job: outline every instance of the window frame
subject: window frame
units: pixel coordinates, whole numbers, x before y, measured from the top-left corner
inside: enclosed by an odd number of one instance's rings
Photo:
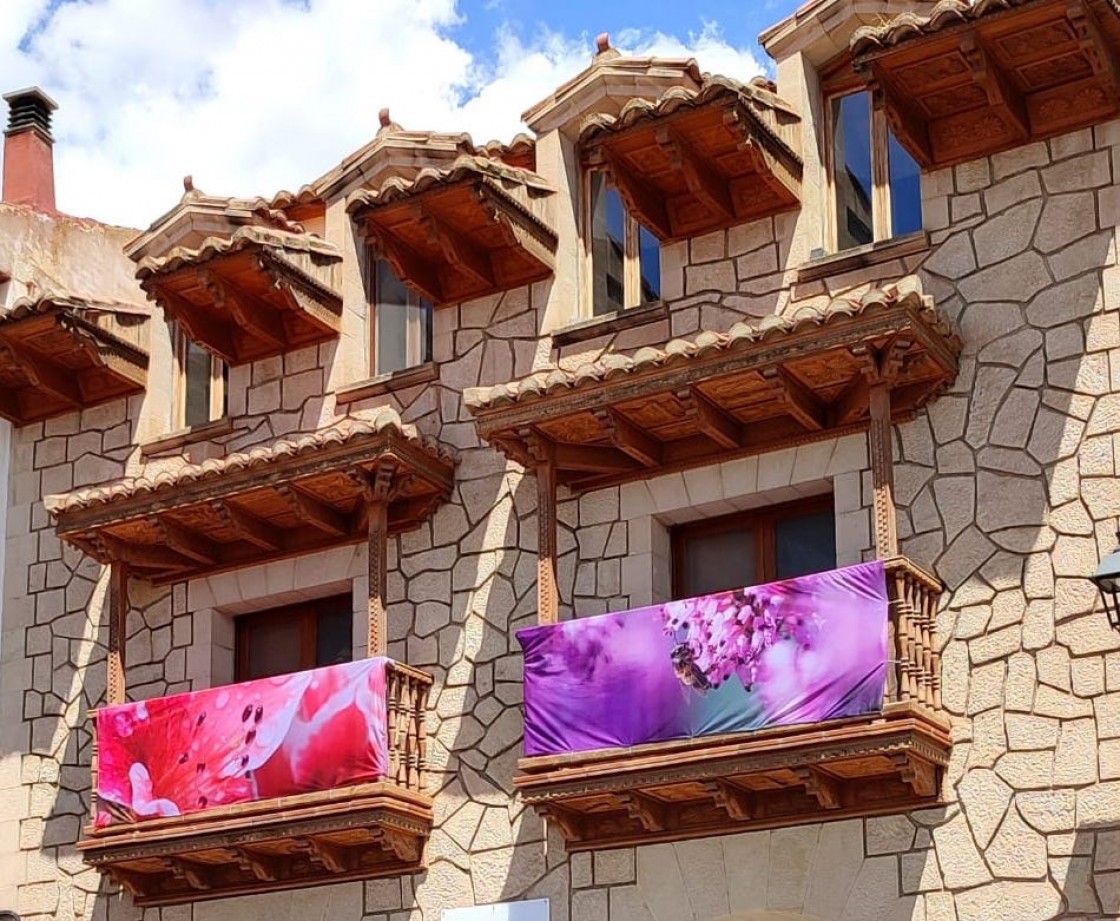
[[[835,504],[832,492],[818,495],[675,525],[670,530],[670,547],[672,578],[671,590],[674,601],[697,596],[688,592],[686,581],[687,544],[689,540],[742,529],[751,529],[755,535],[755,570],[758,575],[757,584],[766,584],[777,580],[776,569],[777,563],[776,524],[780,521],[826,512],[832,513],[835,522]]]
[[[227,416],[227,367],[222,359],[197,343],[193,344],[210,355],[210,380],[208,420],[193,426],[188,426],[188,401],[189,397],[188,374],[188,351],[193,342],[179,323],[173,323],[172,338],[174,345],[176,374],[173,430],[180,430],[216,422]]]
[[[368,321],[368,370],[371,377],[377,377],[386,374],[400,374],[429,363],[433,360],[435,307],[403,280],[376,245],[367,247],[368,267],[367,309]],[[387,372],[378,367],[379,344],[378,335],[378,271],[381,264],[388,265],[398,280],[408,293],[407,308],[427,306],[428,320],[424,322],[423,315],[414,316],[410,310],[406,316],[405,363],[403,367]],[[428,338],[425,357],[425,326]]]
[[[583,303],[588,306],[582,313],[593,319],[664,302],[661,293],[664,243],[631,213],[618,187],[605,167],[588,167],[583,170],[581,188],[581,210],[583,257],[582,261],[583,275]],[[595,300],[595,287],[593,190],[593,183],[597,173],[604,177],[608,187],[612,188],[620,195],[624,216],[623,267],[623,287],[622,308],[615,310],[599,310]],[[658,275],[659,283],[658,298],[650,301],[641,301],[642,285],[640,239],[640,229],[644,229],[658,242]]]
[[[871,246],[898,238],[894,232],[890,180],[890,128],[885,107],[875,104],[874,94],[853,70],[850,59],[845,58],[821,74],[821,92],[825,125],[824,163],[827,206],[826,210],[825,237],[831,254],[850,252],[863,246]],[[842,98],[858,93],[867,93],[870,113],[872,187],[871,196],[872,242],[841,249],[840,243],[835,154],[836,118],[834,103]]]
[[[325,613],[334,612],[337,606],[351,613],[352,600],[350,595],[339,594],[309,601],[299,602],[237,616],[234,620],[234,682],[239,683],[255,679],[248,678],[250,637],[253,625],[262,621],[295,620],[299,622],[300,663],[297,673],[318,667],[316,663],[318,621]],[[353,662],[354,650],[353,637],[351,637],[350,652]]]

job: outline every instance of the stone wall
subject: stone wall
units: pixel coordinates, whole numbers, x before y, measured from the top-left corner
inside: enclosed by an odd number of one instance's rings
[[[559,838],[510,793],[521,733],[521,663],[514,632],[535,620],[536,489],[530,477],[479,442],[459,396],[464,387],[510,379],[555,359],[538,332],[550,282],[438,312],[434,334],[439,381],[346,406],[353,415],[392,401],[407,419],[462,450],[453,497],[426,525],[390,544],[390,653],[436,676],[429,721],[437,822],[425,874],[149,911],[151,921],[326,917],[434,921],[446,906],[548,896],[554,921],[711,921],[741,912],[768,910],[837,921],[965,921],[1114,918],[1120,909],[1120,649],[1083,577],[1111,547],[1120,494],[1115,484],[1120,405],[1120,315],[1115,236],[1120,125],[1114,123],[924,177],[929,252],[885,262],[844,277],[797,286],[793,270],[807,247],[790,215],[672,246],[664,256],[670,319],[564,349],[565,363],[731,323],[918,270],[941,308],[961,325],[966,347],[954,390],[896,433],[897,481],[903,549],[949,584],[940,619],[945,704],[954,717],[956,743],[941,808],[885,819],[856,820],[567,858]],[[28,919],[131,919],[140,913],[81,864],[73,845],[88,804],[89,711],[103,696],[106,574],[55,539],[39,497],[138,469],[137,432],[154,435],[166,417],[167,383],[156,381],[149,396],[14,431],[0,693],[0,895]],[[561,495],[560,584],[566,616],[646,604],[667,594],[667,526],[679,521],[830,489],[836,498],[839,564],[871,552],[866,439],[856,436],[579,496]],[[356,652],[361,653],[366,548],[355,546],[154,590],[135,584],[128,628],[130,696],[141,698],[204,685],[229,675],[230,616],[347,587],[354,596]],[[330,389],[362,376],[361,300],[350,298],[341,341],[235,370],[231,376],[232,435],[157,459],[159,466],[259,443],[320,425],[339,412]],[[166,352],[152,374],[170,374]]]

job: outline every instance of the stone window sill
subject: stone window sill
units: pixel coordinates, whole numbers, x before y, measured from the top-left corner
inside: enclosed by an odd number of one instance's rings
[[[200,425],[178,429],[158,438],[147,441],[140,445],[141,456],[146,458],[178,450],[188,445],[209,440],[232,432],[232,417],[226,416],[219,419]]]
[[[667,303],[659,301],[644,306],[629,308],[598,316],[571,324],[552,333],[553,344],[557,347],[561,347],[582,342],[602,336],[615,334],[625,330],[660,321],[669,317],[669,308]]]
[[[923,252],[930,248],[929,233],[923,230],[905,236],[878,242],[808,261],[797,269],[797,283],[804,283],[870,266],[881,264],[895,259]]]
[[[429,383],[439,379],[439,365],[433,361],[420,365],[376,376],[361,382],[345,386],[336,392],[336,403],[343,405],[386,394],[420,384]]]

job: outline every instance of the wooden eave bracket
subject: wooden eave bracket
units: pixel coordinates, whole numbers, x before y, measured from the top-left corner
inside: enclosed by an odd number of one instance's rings
[[[629,211],[640,219],[642,223],[663,242],[671,242],[675,236],[663,195],[642,178],[626,168],[620,159],[616,157],[606,142],[590,145],[585,151],[584,160],[587,166],[604,168],[610,176]]]
[[[1089,62],[1095,76],[1101,79],[1114,102],[1120,99],[1120,53],[1105,39],[1095,14],[1084,0],[1067,0],[1066,15],[1077,36],[1081,51]]]
[[[928,124],[915,116],[912,106],[884,74],[881,64],[873,61],[856,63],[857,73],[862,77],[870,92],[873,106],[885,112],[888,123],[899,141],[923,169],[932,169],[936,164]]]

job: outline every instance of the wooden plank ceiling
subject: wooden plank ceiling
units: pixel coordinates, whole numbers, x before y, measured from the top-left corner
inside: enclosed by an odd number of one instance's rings
[[[318,432],[148,478],[135,478],[48,499],[48,508],[56,518],[58,535],[102,562],[125,561],[135,575],[159,584],[367,539],[369,501],[387,501],[390,534],[418,527],[451,492],[454,455],[401,423],[393,410],[385,408],[372,421],[350,419]]]
[[[424,169],[412,180],[389,179],[378,189],[358,192],[349,199],[348,210],[364,234],[373,241],[399,277],[439,308],[543,280],[553,274],[557,235],[507,189],[520,186],[531,196],[551,193],[536,174],[482,157],[462,156],[447,170]]]
[[[704,332],[690,342],[675,340],[661,349],[644,349],[632,356],[608,354],[595,363],[567,371],[542,372],[521,381],[467,391],[464,396],[482,437],[527,468],[550,462],[561,482],[576,490],[591,489],[866,429],[869,419],[869,385],[878,381],[890,382],[892,419],[905,420],[950,384],[956,373],[960,340],[922,296],[916,278],[884,291],[873,291],[856,300],[835,302],[827,311],[798,311],[792,319],[772,318],[757,328],[739,324],[726,334]]]
[[[339,335],[342,297],[328,281],[330,267],[342,259],[334,247],[310,237],[249,226],[236,231],[230,238],[209,238],[196,250],[173,249],[166,257],[141,261],[137,274],[143,288],[168,316],[180,324],[191,339],[233,365],[276,356],[294,349],[327,341]]]
[[[1120,20],[1111,0],[978,0],[974,4],[951,0],[938,3],[930,17],[905,14],[881,26],[859,30],[852,39],[853,64],[884,108],[899,140],[925,169],[948,166],[1100,122],[1120,114]]]
[[[592,115],[581,131],[580,140],[584,167],[606,169],[633,215],[663,242],[681,240],[789,210],[800,204],[802,163],[798,152],[784,139],[800,131],[800,119],[773,94],[771,87],[758,84],[744,85],[727,78],[707,76],[698,92],[675,87],[654,103],[640,98],[627,103],[617,116]]]
[[[144,350],[106,331],[81,315],[87,310],[111,312],[112,306],[50,296],[35,300],[18,301],[0,320],[0,415],[19,426],[143,392],[147,380],[148,355]]]

